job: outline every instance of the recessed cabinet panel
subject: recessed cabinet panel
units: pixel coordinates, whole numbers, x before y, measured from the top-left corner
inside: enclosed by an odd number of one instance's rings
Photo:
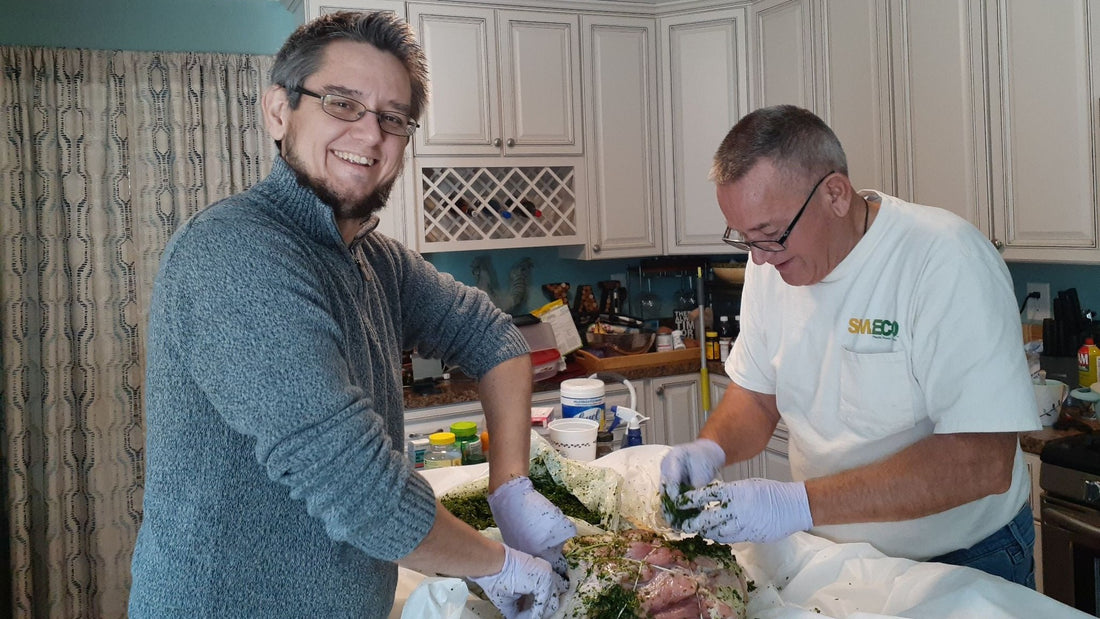
[[[582,20],[582,56],[585,60],[585,81],[586,149],[590,182],[589,244],[583,248],[583,258],[609,258],[651,256],[661,253],[661,223],[658,182],[655,19],[585,16]]]
[[[666,224],[667,253],[728,253],[730,248],[720,241],[725,222],[716,202],[714,185],[708,178],[713,156],[723,137],[748,109],[747,47],[744,9],[731,9],[700,14],[661,19],[665,43],[662,52],[663,83],[666,105],[663,132],[669,141],[665,153],[665,175],[669,179],[666,202],[672,205],[672,212]]]
[[[1004,217],[996,222],[996,231],[1006,243],[1005,258],[1030,256],[1026,248],[1055,248],[1046,255],[1057,256],[1056,248],[1096,249],[1097,245],[1096,207],[1097,203],[1097,82],[1095,74],[1100,58],[1092,40],[1100,4],[1083,0],[1044,2],[1033,0],[1004,0],[994,3],[989,17],[998,25],[993,43],[1001,61],[992,80],[992,116],[1000,131],[994,146],[994,160],[1001,162],[994,179],[995,200],[1004,200]],[[1100,252],[1092,251],[1093,260],[1100,256]]]
[[[919,203],[949,209],[989,234],[991,208],[988,189],[989,167],[989,140],[986,128],[986,97],[984,85],[985,46],[981,3],[955,0],[923,0],[902,3],[905,38],[899,37],[897,52],[901,60],[896,76],[899,81],[897,122],[900,147],[904,150],[908,164],[899,173],[899,192],[903,198]]]
[[[460,13],[433,5],[410,5],[409,19],[418,34],[428,60],[431,83],[429,103],[415,138],[416,154],[445,154],[457,147],[464,154],[499,154],[500,146],[493,141],[500,136],[500,128],[494,11],[464,7]]]
[[[512,104],[505,116],[504,135],[515,139],[514,152],[522,152],[525,146],[537,146],[542,153],[580,154],[579,124],[575,115],[580,113],[580,92],[576,87],[579,71],[577,29],[574,18],[564,22],[561,16],[553,16],[559,21],[546,21],[546,15],[537,21],[522,13],[501,13],[502,41],[502,90],[504,99]],[[553,150],[554,144],[563,148]]]
[[[812,110],[816,109],[814,98],[814,61],[810,0],[783,0],[755,3],[752,8],[755,31],[756,70],[758,74],[756,98],[757,107],[791,104]]]

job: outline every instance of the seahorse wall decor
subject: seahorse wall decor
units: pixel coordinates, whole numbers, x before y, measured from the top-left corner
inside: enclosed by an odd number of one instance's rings
[[[471,264],[471,270],[476,282],[476,287],[486,292],[494,304],[503,311],[513,313],[524,305],[527,299],[528,289],[528,284],[534,264],[530,258],[522,258],[515,263],[509,273],[509,281],[507,287],[501,289],[490,256],[482,255],[474,258]]]

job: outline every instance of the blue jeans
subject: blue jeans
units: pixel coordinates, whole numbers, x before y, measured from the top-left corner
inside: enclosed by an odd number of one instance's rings
[[[929,561],[971,567],[1025,586],[1032,589],[1036,589],[1033,550],[1035,539],[1033,519],[1030,507],[1026,502],[1019,513],[1006,525],[971,547],[954,551],[929,559]]]

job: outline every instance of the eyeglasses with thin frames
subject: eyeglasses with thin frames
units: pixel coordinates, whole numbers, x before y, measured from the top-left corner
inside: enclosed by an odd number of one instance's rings
[[[376,117],[380,128],[383,132],[393,135],[408,138],[413,135],[419,124],[406,115],[398,112],[369,110],[363,103],[349,97],[333,94],[319,94],[299,86],[291,89],[301,94],[320,99],[323,111],[330,116],[346,122],[356,122],[368,113],[372,114]]]
[[[745,251],[750,251],[754,248],[766,252],[780,252],[786,250],[786,242],[792,231],[806,209],[816,190],[826,178],[836,171],[831,170],[815,183],[803,204],[784,232],[776,239],[772,240],[750,241],[744,239],[740,232],[727,227],[722,239],[727,244]]]

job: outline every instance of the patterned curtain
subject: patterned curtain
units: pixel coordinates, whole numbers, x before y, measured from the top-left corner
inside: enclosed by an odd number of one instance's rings
[[[273,58],[265,56],[183,53],[155,53],[0,47],[0,134],[0,405],[2,412],[3,503],[10,557],[4,562],[11,612],[0,606],[0,617],[125,617],[131,555],[141,517],[144,445],[143,397],[145,327],[152,284],[162,250],[178,223],[209,203],[247,188],[268,173],[275,152],[263,129],[260,101]]]

